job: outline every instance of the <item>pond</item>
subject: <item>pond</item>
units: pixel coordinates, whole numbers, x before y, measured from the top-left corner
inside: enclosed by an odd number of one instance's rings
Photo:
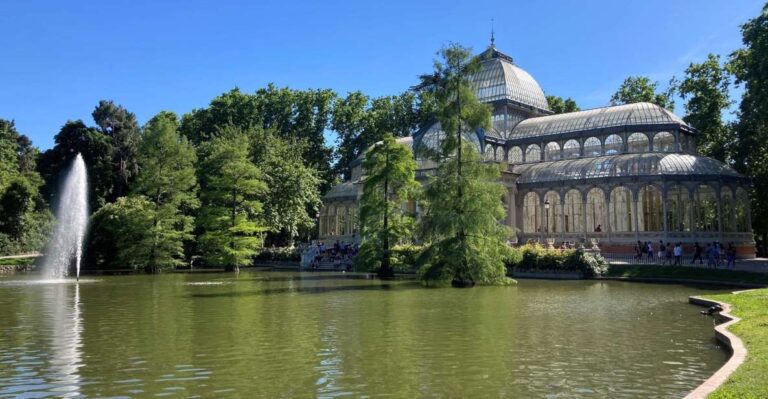
[[[151,397],[304,397],[369,396],[420,397],[680,397],[701,383],[725,362],[728,355],[715,343],[712,319],[699,314],[700,308],[687,304],[687,296],[714,291],[678,285],[664,285],[603,281],[558,281],[522,280],[515,287],[478,287],[470,289],[425,289],[411,281],[381,282],[360,275],[276,272],[243,272],[239,274],[181,274],[99,277],[77,283],[33,284],[33,277],[8,276],[0,279],[0,397]]]

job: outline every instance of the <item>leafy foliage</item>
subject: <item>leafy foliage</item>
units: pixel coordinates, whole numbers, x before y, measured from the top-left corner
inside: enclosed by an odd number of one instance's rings
[[[392,134],[387,133],[381,143],[376,144],[367,152],[363,165],[365,172],[362,197],[360,203],[360,221],[362,242],[359,255],[360,262],[372,269],[377,269],[381,277],[390,277],[394,276],[392,253],[391,249],[392,245],[412,235],[414,223],[413,215],[406,214],[403,210],[402,204],[416,197],[420,186],[415,179],[416,163],[410,150],[407,146],[397,142]]]
[[[564,99],[558,96],[545,96],[550,110],[557,114],[573,112],[579,111],[580,109],[577,104],[574,100],[570,98]]]
[[[735,126],[737,143],[733,155],[735,168],[740,172],[752,178],[753,185],[751,205],[753,226],[759,243],[765,244],[768,239],[768,4],[766,4],[759,15],[741,26],[743,47],[730,55],[729,68],[735,76],[735,82],[744,89],[739,106],[739,119]]]
[[[698,152],[726,163],[730,160],[729,154],[733,145],[733,138],[731,129],[723,122],[723,111],[730,106],[729,93],[730,77],[725,67],[721,65],[719,56],[709,54],[707,60],[697,64],[693,63],[685,70],[685,75],[678,88],[680,95],[686,102],[684,106],[686,113],[683,120],[698,129],[699,135],[697,140]]]
[[[582,272],[585,277],[592,277],[605,274],[608,270],[609,266],[607,261],[599,254],[587,253],[581,250],[567,250],[549,249],[537,244],[527,244],[521,247],[510,248],[507,260],[507,267],[528,271],[575,271]]]
[[[184,263],[184,241],[192,239],[193,218],[190,214],[200,205],[196,195],[197,184],[194,165],[196,161],[196,154],[186,138],[179,135],[177,131],[178,122],[175,115],[168,112],[162,112],[150,120],[144,130],[138,160],[141,172],[134,184],[132,195],[144,196],[152,205],[151,215],[152,222],[149,228],[142,232],[143,237],[140,241],[148,243],[149,251],[144,268],[155,273],[158,269],[170,268]]]
[[[666,90],[661,92],[657,91],[659,84],[658,82],[652,82],[649,77],[641,76],[631,76],[626,78],[617,90],[612,96],[610,100],[611,105],[617,105],[634,103],[639,102],[650,102],[670,110],[674,110],[674,101],[673,97],[676,84],[673,79]]]
[[[233,126],[221,131],[219,136],[203,144],[201,148],[202,159],[198,170],[201,187],[201,195],[202,205],[198,219],[198,224],[203,232],[199,239],[206,263],[223,266],[230,270],[239,270],[240,266],[250,264],[251,258],[257,253],[263,242],[263,232],[267,229],[263,223],[262,204],[258,199],[267,190],[261,171],[250,161],[248,134]]]
[[[86,268],[143,270],[146,266],[151,254],[154,235],[146,233],[152,231],[155,206],[144,196],[119,197],[115,202],[106,204],[91,216],[91,224],[85,263]]]
[[[113,157],[114,167],[114,185],[113,196],[118,197],[124,195],[128,192],[130,182],[138,175],[138,154],[141,135],[139,125],[134,114],[110,100],[101,100],[91,114],[101,133],[111,138],[114,151]]]

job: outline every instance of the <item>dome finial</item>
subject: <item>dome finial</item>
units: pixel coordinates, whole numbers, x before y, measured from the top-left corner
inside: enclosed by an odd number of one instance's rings
[[[494,20],[492,17],[491,22],[491,31],[490,42],[490,46],[491,48],[495,48],[495,44],[494,27]]]

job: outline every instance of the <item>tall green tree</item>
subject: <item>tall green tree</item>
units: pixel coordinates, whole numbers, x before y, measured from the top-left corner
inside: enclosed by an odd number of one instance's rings
[[[678,91],[685,102],[684,107],[686,114],[683,119],[698,130],[697,146],[700,153],[724,162],[730,162],[729,153],[734,142],[732,132],[723,120],[723,113],[731,104],[729,96],[730,77],[725,67],[720,62],[720,57],[710,53],[706,61],[699,63],[691,63],[685,72],[685,76],[679,84]]]
[[[131,181],[138,175],[138,149],[141,137],[139,125],[134,114],[110,100],[101,100],[92,113],[93,118],[100,132],[112,138],[112,142],[114,153],[114,163],[115,179],[113,192],[114,198],[127,195]]]
[[[374,145],[366,154],[363,163],[365,174],[362,197],[360,203],[360,221],[362,242],[358,262],[372,269],[376,269],[380,278],[394,278],[391,248],[395,243],[412,235],[414,223],[413,215],[404,214],[402,206],[404,202],[415,199],[420,186],[415,179],[416,163],[410,148],[397,142],[392,134],[386,133],[382,142]]]
[[[196,153],[187,139],[178,133],[178,122],[175,114],[168,112],[161,112],[150,120],[145,127],[140,147],[138,161],[140,170],[131,194],[145,196],[151,205],[151,226],[142,233],[148,237],[142,241],[146,242],[146,270],[153,272],[182,264],[184,260],[184,241],[192,239],[193,218],[191,213],[200,205],[196,195],[197,185],[195,171]],[[127,248],[126,250],[136,251],[140,248]]]
[[[198,171],[201,185],[201,207],[197,221],[202,231],[200,241],[206,262],[213,265],[220,265],[231,271],[238,271],[240,266],[250,264],[252,256],[256,254],[263,242],[263,234],[267,229],[263,220],[263,205],[258,199],[267,189],[261,172],[258,167],[251,162],[249,155],[250,144],[248,135],[239,128],[229,127],[220,132],[217,137],[201,145],[201,160]]]
[[[446,134],[434,159],[443,161],[434,178],[429,181],[425,194],[427,209],[422,220],[425,249],[419,258],[422,279],[429,284],[451,282],[456,286],[503,283],[508,282],[503,256],[506,247],[507,229],[500,223],[504,216],[504,209],[501,200],[504,190],[496,181],[501,174],[497,165],[483,163],[476,149],[465,140],[465,133],[472,134],[476,129],[490,127],[490,107],[478,101],[471,86],[469,77],[479,69],[480,60],[470,56],[470,51],[458,45],[451,45],[440,51],[441,60],[436,61],[433,74],[422,76],[420,87],[433,95],[437,119]]]
[[[268,243],[284,246],[289,244],[301,234],[308,234],[314,228],[314,218],[318,213],[321,202],[319,190],[321,178],[317,170],[306,165],[301,155],[301,147],[305,145],[303,141],[290,141],[276,137],[270,130],[255,129],[251,136],[253,162],[261,167],[266,188],[261,197],[263,204],[263,219],[269,231],[266,238]]]
[[[743,91],[738,112],[739,119],[735,127],[737,141],[733,155],[735,169],[752,178],[753,188],[751,195],[752,203],[751,210],[753,227],[759,243],[765,248],[768,237],[768,4],[766,4],[758,16],[746,22],[741,28],[744,47],[731,54],[729,62],[729,68],[735,76],[735,83],[743,87]]]
[[[674,90],[676,83],[672,80],[666,90],[659,91],[659,82],[653,82],[650,78],[643,76],[631,76],[626,78],[617,90],[612,96],[610,100],[611,105],[617,105],[634,103],[639,102],[650,102],[670,110],[674,110]]]
[[[548,95],[546,98],[550,110],[557,114],[580,111],[580,109],[574,99],[569,98],[565,99],[561,97]]]

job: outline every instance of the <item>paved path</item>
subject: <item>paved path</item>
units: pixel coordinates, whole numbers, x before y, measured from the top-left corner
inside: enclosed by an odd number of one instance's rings
[[[28,258],[39,257],[43,254],[36,252],[32,253],[22,254],[16,255],[4,256],[0,256],[0,259],[11,259]]]
[[[658,258],[648,259],[645,255],[639,260],[635,260],[634,255],[618,254],[610,254],[604,253],[603,255],[611,264],[622,265],[634,264],[653,265],[663,265]],[[768,258],[756,258],[752,259],[747,259],[737,260],[735,266],[735,270],[755,272],[768,273]],[[707,267],[705,258],[703,264],[691,264],[692,255],[683,256],[683,267],[701,268],[705,270]],[[723,270],[727,264],[724,260],[718,268]],[[670,265],[668,262],[666,265]]]

